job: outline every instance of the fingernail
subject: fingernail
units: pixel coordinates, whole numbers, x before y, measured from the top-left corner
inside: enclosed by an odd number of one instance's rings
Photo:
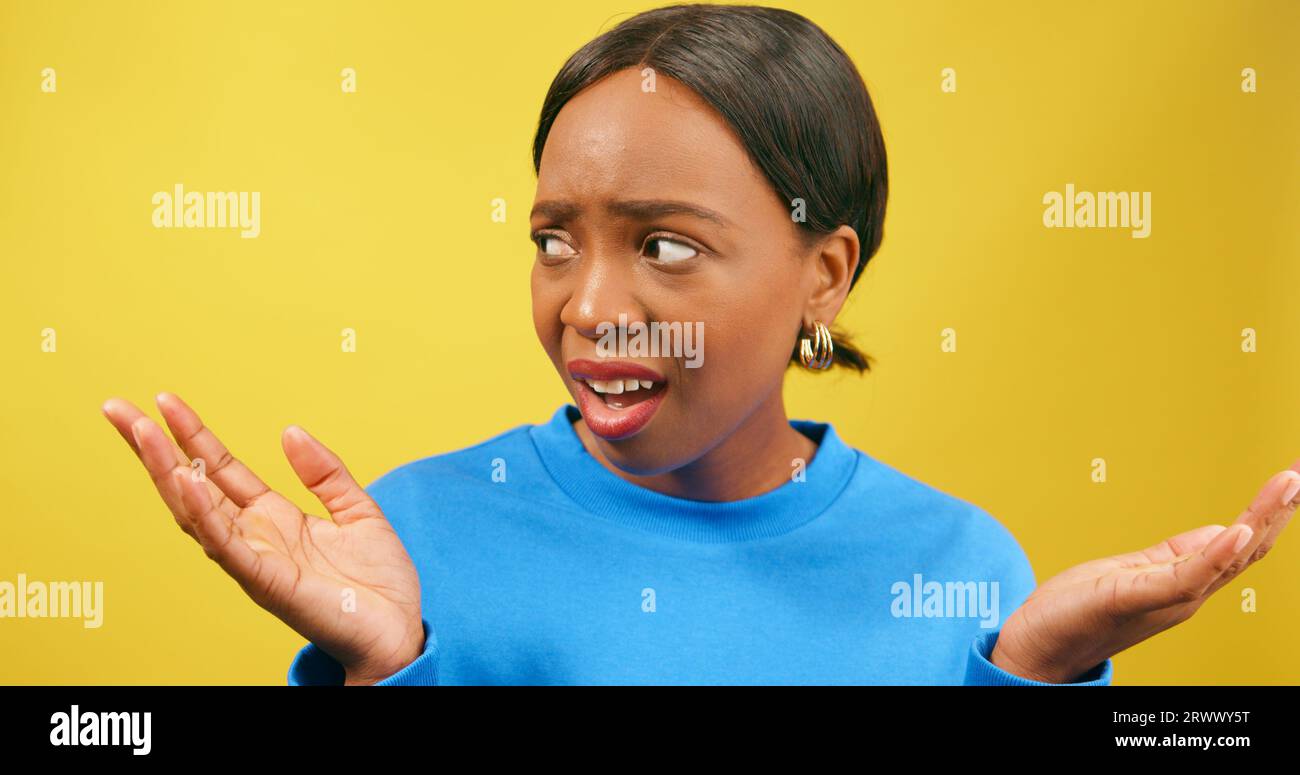
[[[133,423],[131,427],[131,432],[138,450],[141,446],[141,443],[139,431],[139,423]]]
[[[1290,505],[1300,490],[1300,476],[1292,476],[1291,481],[1284,493],[1282,497],[1282,506]]]
[[[1242,526],[1236,539],[1233,546],[1233,552],[1238,553],[1243,549],[1250,540],[1253,534],[1253,530],[1247,526]]]

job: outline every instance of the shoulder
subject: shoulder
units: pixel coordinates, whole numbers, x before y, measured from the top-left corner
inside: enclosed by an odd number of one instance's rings
[[[1033,571],[1027,555],[1009,528],[982,506],[950,493],[902,471],[860,450],[854,450],[859,456],[856,499],[870,499],[882,509],[882,524],[895,525],[928,538],[937,551],[950,550],[978,560],[980,565],[999,573],[1026,576],[1029,584],[1033,586]]]
[[[390,470],[364,488],[383,507],[388,503],[422,499],[431,492],[446,496],[457,491],[492,485],[494,472],[505,472],[507,466],[525,465],[535,454],[529,434],[532,425],[524,424],[509,429],[471,446],[414,460]]]

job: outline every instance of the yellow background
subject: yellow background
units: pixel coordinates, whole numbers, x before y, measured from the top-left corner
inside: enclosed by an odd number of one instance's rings
[[[304,507],[319,510],[282,458],[277,437],[288,423],[302,424],[339,452],[363,484],[414,458],[464,447],[517,424],[544,421],[567,395],[533,335],[530,313],[527,214],[535,188],[529,149],[546,86],[569,53],[643,4],[602,2],[386,3],[0,3],[0,333],[5,398],[0,409],[0,580],[103,580],[106,623],[96,631],[75,620],[0,620],[0,683],[281,683],[302,638],[256,607],[173,523],[138,463],[99,412],[102,400],[119,394],[149,408],[160,389],[184,395],[252,468]],[[892,181],[885,240],[840,321],[878,361],[870,377],[789,375],[791,415],[832,421],[850,443],[932,485],[983,507],[1012,529],[1042,580],[1082,560],[1142,548],[1196,525],[1233,520],[1268,478],[1300,456],[1300,231],[1299,4],[1291,2],[1107,2],[1046,7],[1025,3],[788,2],[834,36],[862,70],[884,125]],[[1193,619],[1116,657],[1116,683],[1300,683],[1299,526],[1260,564],[1212,598]],[[261,191],[261,237],[241,240],[236,230],[154,229],[150,196],[179,182],[194,191]],[[1080,191],[1152,191],[1152,236],[1134,240],[1125,229],[1044,229],[1042,196],[1072,181]],[[1241,92],[1241,68],[1257,68],[1258,94]],[[1242,328],[1258,330],[1259,352],[1240,352]],[[958,352],[940,352],[940,331],[957,329]],[[1090,460],[1106,458],[1109,481],[1092,483]],[[358,352],[340,352],[342,328],[356,328]],[[940,92],[943,67],[956,68],[958,92]],[[1258,591],[1258,613],[1239,610],[1244,587]],[[342,68],[357,69],[357,93],[340,91]],[[44,67],[56,68],[57,94],[39,90]],[[507,199],[507,223],[490,220],[492,198]],[[44,327],[57,330],[57,353],[40,350]]]

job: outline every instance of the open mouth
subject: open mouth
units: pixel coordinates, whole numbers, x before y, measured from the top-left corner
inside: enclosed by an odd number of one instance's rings
[[[579,379],[584,384],[611,408],[621,410],[650,399],[662,393],[666,383],[628,378],[607,380]]]
[[[664,377],[651,369],[631,362],[597,361],[577,359],[567,364],[575,386],[575,394],[586,425],[594,434],[611,441],[626,438],[640,432],[653,418],[667,391],[667,383]]]

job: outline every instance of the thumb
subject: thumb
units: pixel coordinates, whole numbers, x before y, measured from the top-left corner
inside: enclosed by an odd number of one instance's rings
[[[297,425],[286,428],[282,436],[282,447],[291,466],[304,485],[315,495],[337,524],[342,525],[383,514],[378,506],[353,478],[341,460],[333,452]]]

